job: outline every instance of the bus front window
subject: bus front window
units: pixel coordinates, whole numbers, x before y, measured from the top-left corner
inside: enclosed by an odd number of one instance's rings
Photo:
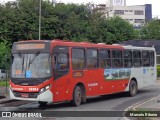
[[[43,78],[51,76],[51,58],[49,54],[45,53],[42,53],[38,52],[34,54],[23,54],[19,53],[17,54],[13,54],[13,59],[11,73],[11,77],[16,78]]]

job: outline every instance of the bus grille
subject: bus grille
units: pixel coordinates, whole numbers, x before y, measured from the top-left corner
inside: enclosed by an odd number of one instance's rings
[[[13,91],[14,96],[16,97],[29,98],[37,98],[37,97],[39,93],[40,92],[21,92]]]

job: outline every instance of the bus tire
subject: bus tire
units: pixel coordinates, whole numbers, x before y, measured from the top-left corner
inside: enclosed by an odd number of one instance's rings
[[[137,83],[133,80],[132,79],[129,85],[129,93],[128,91],[129,95],[130,97],[131,95],[131,97],[136,95],[138,90]]]
[[[74,89],[73,96],[73,105],[75,106],[79,106],[81,104],[82,98],[82,94],[80,86],[76,86]]]
[[[47,104],[47,102],[38,101],[39,105],[42,106],[46,106]]]

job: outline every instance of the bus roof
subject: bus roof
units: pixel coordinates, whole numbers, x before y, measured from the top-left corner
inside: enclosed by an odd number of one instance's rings
[[[81,47],[85,47],[100,48],[110,48],[121,49],[125,49],[120,45],[110,45],[102,43],[103,44],[96,44],[88,42],[74,42],[70,41],[56,40],[52,40],[52,45],[56,45],[59,46],[57,45],[68,46]]]
[[[155,48],[153,47],[142,47],[127,45],[129,46],[121,46],[125,48],[123,49],[128,49],[141,50],[154,50],[155,52]]]
[[[49,42],[53,45],[52,46],[58,45],[56,46],[68,46],[81,47],[85,47],[100,48],[106,48],[121,49],[134,49],[141,50],[139,49],[144,50],[155,50],[155,48],[153,47],[141,47],[129,45],[118,44],[108,45],[110,44],[100,43],[96,44],[88,42],[74,42],[69,40],[65,40],[55,39],[53,40],[30,40],[15,42],[16,43],[20,43],[35,42]]]

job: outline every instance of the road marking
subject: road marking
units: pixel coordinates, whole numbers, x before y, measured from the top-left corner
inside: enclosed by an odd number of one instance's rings
[[[141,101],[134,104],[135,105],[130,106],[123,111],[127,111],[131,109],[136,110],[135,108],[146,103],[159,97],[160,97],[160,95],[157,96],[146,101],[146,100]],[[123,117],[119,120],[131,120],[126,117]]]
[[[155,99],[159,97],[160,97],[160,95],[158,95],[158,96],[148,100],[144,102],[133,107],[133,110],[136,110],[136,108],[142,105]]]

